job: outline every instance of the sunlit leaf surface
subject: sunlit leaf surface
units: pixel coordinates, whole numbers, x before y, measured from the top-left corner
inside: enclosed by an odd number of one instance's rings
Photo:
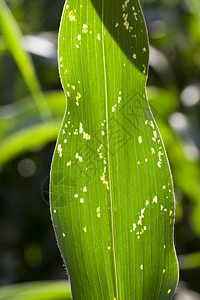
[[[55,150],[51,174],[51,212],[59,246],[70,276],[73,299],[111,299],[116,300],[171,299],[177,283],[178,271],[173,241],[174,207],[174,196],[171,175],[163,143],[159,131],[149,108],[145,89],[148,69],[149,49],[145,23],[138,1],[128,0],[107,1],[101,0],[67,0],[64,7],[59,36],[59,67],[61,79],[67,98],[67,107]]]

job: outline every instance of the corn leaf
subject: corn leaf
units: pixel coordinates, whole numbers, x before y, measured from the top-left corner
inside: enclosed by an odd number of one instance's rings
[[[110,299],[114,300],[171,299],[178,281],[178,270],[173,239],[174,211],[174,196],[172,180],[164,146],[158,129],[149,107],[146,95],[146,85],[149,55],[149,46],[144,18],[138,0],[90,0],[67,0],[64,7],[59,36],[59,67],[62,84],[67,98],[67,106],[60,131],[53,159],[51,174],[51,214],[59,246],[70,277],[73,299]]]

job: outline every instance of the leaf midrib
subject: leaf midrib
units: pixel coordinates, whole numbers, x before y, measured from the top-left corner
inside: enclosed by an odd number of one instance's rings
[[[116,290],[116,300],[119,300],[118,282],[117,273],[116,259],[115,244],[114,224],[113,207],[112,187],[111,180],[111,173],[110,162],[109,143],[109,135],[108,116],[108,98],[107,81],[106,68],[105,53],[104,34],[104,0],[102,0],[102,45],[103,61],[104,79],[105,93],[106,113],[106,121],[107,141],[107,150],[108,162],[109,182],[110,203],[111,207],[110,206],[111,216],[111,220],[112,240],[113,251],[114,267],[115,280]]]

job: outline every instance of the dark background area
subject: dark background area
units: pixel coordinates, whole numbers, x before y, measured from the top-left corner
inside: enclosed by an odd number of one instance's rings
[[[198,0],[142,0],[143,7],[149,33],[151,52],[148,85],[148,96],[157,122],[161,131],[168,154],[174,178],[176,197],[176,213],[175,242],[180,264],[180,278],[188,289],[200,292],[200,156],[200,26],[200,13]],[[31,281],[59,279],[66,279],[66,273],[56,242],[50,217],[48,199],[48,190],[50,166],[56,140],[52,140],[32,150],[15,155],[0,167],[0,285]],[[31,54],[42,91],[56,91],[61,89],[57,66],[56,48],[57,44],[57,35],[64,0],[33,0],[6,0],[7,3],[23,34],[25,47]],[[2,33],[0,29],[0,115],[8,113],[11,106],[30,94],[14,60],[3,41]],[[50,42],[49,47],[43,48],[39,42],[35,46],[41,49],[40,53],[36,53],[32,46],[33,36],[39,36],[46,41]],[[29,120],[34,123],[34,119]]]

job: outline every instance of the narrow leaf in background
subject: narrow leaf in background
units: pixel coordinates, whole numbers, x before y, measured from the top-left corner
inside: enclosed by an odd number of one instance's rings
[[[9,9],[4,0],[0,0],[0,29],[3,34],[4,40],[8,48],[16,62],[25,82],[31,93],[34,102],[43,120],[50,116],[50,112],[45,99],[41,90],[31,58],[27,52],[23,48],[22,35],[18,26],[12,14]],[[41,102],[43,102],[45,106],[41,106]]]
[[[172,299],[178,278],[178,269],[173,240],[174,210],[174,194],[170,170],[163,143],[158,129],[149,107],[146,95],[146,85],[149,55],[149,48],[146,27],[140,5],[138,1],[73,0],[65,2],[59,36],[59,67],[62,84],[67,96],[67,107],[55,150],[51,173],[51,214],[59,246],[70,276],[73,299],[113,299],[117,300],[164,299]]]

